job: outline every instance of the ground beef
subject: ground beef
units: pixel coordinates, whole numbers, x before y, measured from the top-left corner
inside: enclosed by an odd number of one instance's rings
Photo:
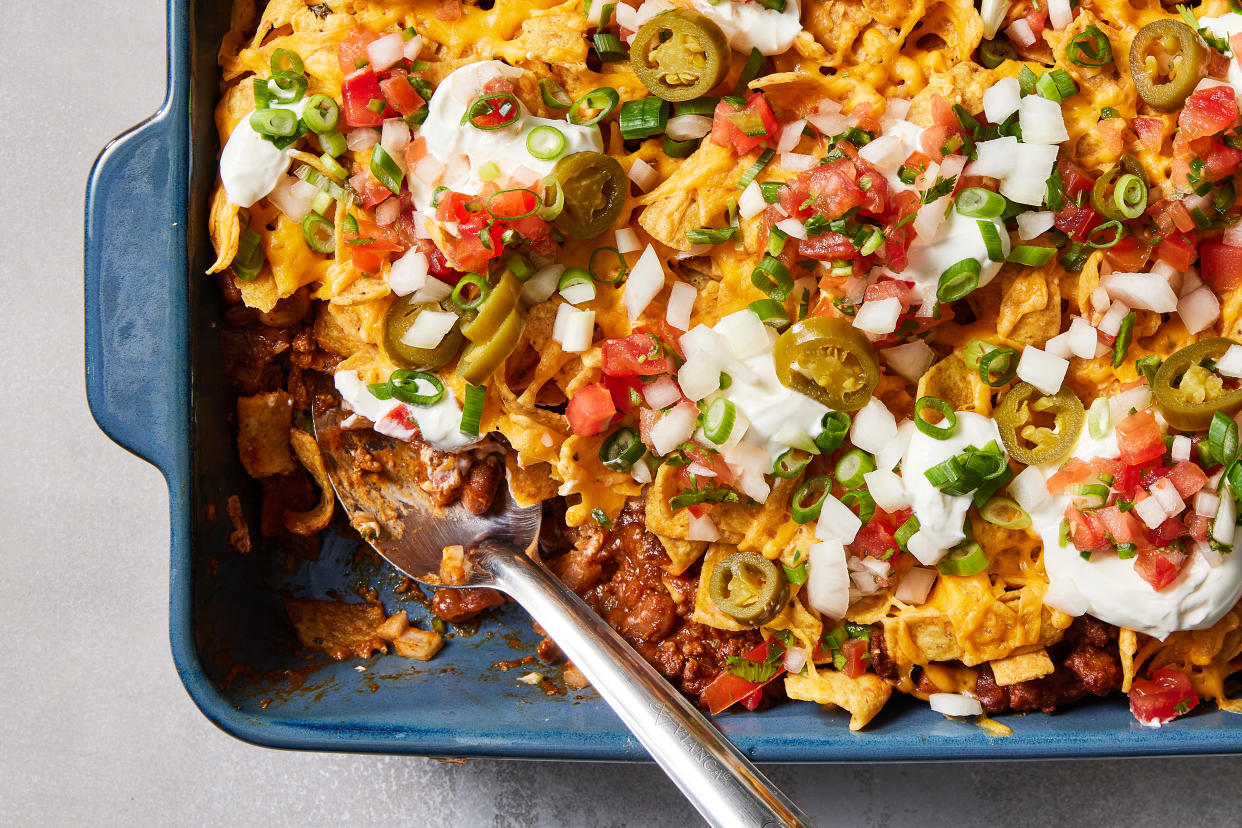
[[[882,626],[877,624],[872,627],[870,639],[871,664],[877,675],[886,680],[892,682],[898,681],[899,677],[897,666],[888,653]]]
[[[980,669],[979,675],[976,683],[975,694],[984,709],[985,713],[992,714],[1003,712],[1009,708],[1009,697],[1006,689],[997,685],[990,665],[984,664]]]
[[[440,618],[451,623],[460,623],[473,617],[485,610],[499,605],[505,602],[505,596],[496,590],[483,588],[472,589],[441,589],[436,591],[432,603],[432,610]]]
[[[1106,696],[1120,688],[1122,681],[1122,669],[1115,655],[1105,650],[1083,643],[1077,646],[1065,660],[1064,665],[1076,675],[1088,691],[1099,696]]]
[[[493,455],[472,463],[460,496],[463,507],[475,515],[481,515],[487,512],[490,508],[499,484],[503,476],[502,467]]]

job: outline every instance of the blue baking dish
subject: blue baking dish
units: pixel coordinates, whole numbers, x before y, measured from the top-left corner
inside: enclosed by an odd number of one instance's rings
[[[214,283],[202,274],[212,258],[205,220],[217,149],[212,111],[217,95],[216,52],[228,20],[228,3],[170,0],[168,8],[168,92],[159,112],[106,146],[94,165],[87,188],[85,234],[86,378],[91,409],[100,427],[117,443],[157,466],[169,482],[171,527],[170,636],[174,661],[189,694],[212,722],[243,740],[274,747],[319,750],[554,759],[639,760],[646,754],[594,692],[551,695],[515,680],[531,669],[556,674],[547,667],[505,664],[533,653],[537,639],[520,609],[508,606],[471,635],[459,635],[428,665],[392,656],[340,663],[301,652],[282,607],[282,596],[355,598],[358,586],[375,586],[386,608],[402,607],[423,620],[425,608],[393,591],[399,577],[381,565],[356,566],[354,542],[331,536],[312,560],[287,561],[263,554],[238,555],[229,547],[224,501],[232,493],[254,494],[237,461],[228,420],[230,396],[218,364],[215,319],[220,310]],[[759,762],[808,762],[1065,757],[1232,753],[1242,750],[1242,718],[1205,709],[1156,731],[1137,726],[1121,699],[1085,704],[1061,715],[1006,716],[1014,736],[993,738],[971,723],[952,721],[906,700],[896,699],[863,733],[850,733],[846,715],[803,702],[785,702],[763,713],[723,714],[717,724],[733,740]]]

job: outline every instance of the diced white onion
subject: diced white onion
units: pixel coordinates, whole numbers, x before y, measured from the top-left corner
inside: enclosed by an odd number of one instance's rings
[[[1106,335],[1115,337],[1118,333],[1120,329],[1121,323],[1126,315],[1130,312],[1130,308],[1122,301],[1114,300],[1101,320],[1098,326],[1098,330]]]
[[[649,164],[641,159],[635,159],[628,172],[628,176],[644,193],[655,187],[659,182],[659,175],[657,170]]]
[[[300,179],[289,175],[285,175],[280,178],[275,186],[267,196],[267,200],[294,222],[301,223],[310,212],[312,203],[320,190]]]
[[[1097,330],[1080,317],[1073,317],[1068,333],[1069,339],[1069,350],[1073,355],[1083,359],[1090,359],[1094,357],[1098,341]]]
[[[1233,546],[1237,515],[1235,499],[1230,487],[1226,486],[1221,493],[1219,506],[1212,527],[1212,538],[1219,543]]]
[[[712,118],[702,115],[688,114],[673,116],[667,123],[665,132],[670,139],[676,141],[683,141],[701,139],[712,131]]]
[[[829,493],[825,493],[815,531],[815,535],[818,540],[829,540],[847,544],[852,543],[862,525],[860,518],[845,504]]]
[[[552,335],[553,340],[559,343],[563,341],[566,328],[568,321],[576,311],[574,307],[567,304],[563,303],[558,306],[553,328]]]
[[[770,330],[752,310],[745,308],[721,319],[714,327],[715,332],[726,341],[729,348],[740,361],[770,351],[773,341]]]
[[[416,248],[408,251],[400,258],[393,261],[390,268],[388,277],[390,290],[398,296],[406,296],[422,288],[428,282],[429,268],[429,262],[426,255]]]
[[[894,512],[910,505],[910,498],[906,491],[901,477],[891,471],[878,469],[863,475],[868,488],[878,506],[888,512]]]
[[[987,39],[994,39],[1005,19],[1010,7],[1010,0],[982,0],[980,13],[983,21],[984,29],[983,36]]]
[[[417,161],[411,173],[421,181],[428,184],[436,182],[444,172],[446,166],[432,155],[428,154]]]
[[[678,382],[684,395],[690,400],[697,402],[720,388],[720,365],[714,359],[700,355],[688,356],[678,373]]]
[[[1073,17],[1069,0],[1049,0],[1048,11],[1049,9],[1049,21],[1053,29],[1059,31],[1065,29],[1072,21]]]
[[[629,321],[634,323],[654,298],[663,288],[665,280],[664,269],[653,247],[648,245],[632,269],[625,284],[624,293],[625,304]]]
[[[808,659],[808,653],[805,647],[791,647],[786,650],[783,660],[783,665],[787,672],[795,675],[801,672],[805,666]]]
[[[1129,307],[1150,310],[1160,313],[1167,313],[1175,311],[1178,305],[1177,298],[1168,281],[1158,274],[1146,273],[1112,273],[1101,280],[1102,285],[1112,298],[1125,302]]]
[[[697,291],[692,285],[678,281],[671,286],[666,312],[666,321],[675,328],[685,331],[689,329],[691,316],[694,304],[697,297]]]
[[[1134,411],[1144,410],[1152,404],[1152,396],[1151,387],[1145,383],[1109,397],[1109,405],[1111,422],[1117,423],[1129,416]]]
[[[641,249],[641,243],[636,232],[630,228],[621,228],[615,231],[615,244],[618,252],[625,254],[637,251]]]
[[[886,106],[884,117],[894,120],[898,120],[905,119],[909,113],[912,103],[909,99],[891,97],[886,100]]]
[[[1206,490],[1202,490],[1196,494],[1194,504],[1194,510],[1197,515],[1214,518],[1219,510],[1220,504],[1220,497],[1215,493]],[[1190,438],[1185,438],[1188,442]]]
[[[874,454],[878,452],[888,443],[896,438],[898,430],[895,419],[887,407],[877,397],[873,397],[856,414],[850,432],[851,442],[857,447]]]
[[[1055,164],[1059,150],[1059,146],[1037,144],[1019,143],[1015,147],[1013,172],[1002,181],[1000,192],[1008,198],[1023,204],[1040,205],[1044,203],[1046,196],[1046,182]]]
[[[796,218],[787,218],[776,223],[775,227],[783,232],[790,237],[799,240],[806,240],[808,236],[804,224]]]
[[[1189,333],[1196,334],[1213,325],[1220,316],[1220,303],[1214,292],[1205,285],[1200,287],[1178,300],[1177,305],[1178,314]]]
[[[1000,124],[1013,114],[1018,111],[1021,100],[1020,86],[1016,78],[1003,78],[995,83],[983,93],[982,99],[985,117],[993,124]]]
[[[869,162],[882,172],[887,173],[895,172],[908,155],[901,139],[896,135],[882,135],[859,149],[858,153],[860,158]]]
[[[1019,238],[1027,242],[1052,229],[1054,225],[1055,214],[1050,211],[1029,211],[1016,215]]]
[[[1242,223],[1235,223],[1226,228],[1222,236],[1222,242],[1228,246],[1237,247],[1242,247]]]
[[[674,6],[666,0],[645,0],[638,8],[634,21],[640,27],[659,13],[672,9]]]
[[[804,118],[789,123],[781,130],[776,149],[778,153],[784,154],[793,151],[799,142],[807,122]],[[711,124],[709,123],[707,132],[711,130]]]
[[[1036,38],[1030,25],[1024,18],[1017,18],[1006,30],[1007,34],[1016,45],[1026,48],[1033,46],[1036,42]]]
[[[761,189],[756,181],[751,181],[746,187],[739,198],[738,204],[739,216],[743,219],[749,219],[763,212],[766,206]]]
[[[1045,343],[1044,350],[1049,354],[1064,359],[1068,359],[1072,354],[1070,346],[1070,335],[1068,331],[1048,339]],[[1092,348],[1092,354],[1094,354],[1094,345]]]
[[[411,139],[411,132],[408,124],[403,119],[395,118],[384,120],[382,130],[380,144],[398,165],[404,173],[407,168],[403,150]]]
[[[401,211],[401,202],[400,198],[394,196],[387,199],[375,207],[375,219],[378,226],[388,226],[394,223],[400,215]]]
[[[892,470],[900,463],[909,445],[911,438],[916,430],[914,420],[904,420],[896,428],[894,437],[885,443],[875,454],[875,461],[878,469]]]
[[[898,374],[914,384],[929,370],[935,359],[934,351],[926,343],[923,339],[915,337],[910,341],[901,345],[885,349],[880,352],[888,366]]]
[[[913,226],[918,236],[924,239],[931,239],[935,238],[951,204],[946,201],[947,197],[942,197],[920,207],[913,222]]]
[[[928,696],[929,708],[946,716],[959,717],[977,716],[983,714],[983,707],[978,699],[966,693],[933,693]],[[1026,22],[1021,19],[1017,22]]]
[[[899,300],[895,297],[889,297],[884,299],[868,301],[859,306],[852,322],[853,327],[865,332],[879,336],[889,334],[896,330],[898,321],[903,309]]]
[[[819,164],[818,158],[812,155],[790,152],[780,154],[780,166],[786,170],[792,172],[800,172],[812,169]]]
[[[1053,145],[1068,140],[1069,136],[1065,126],[1061,105],[1056,102],[1038,95],[1029,95],[1021,100],[1018,111],[1023,143]]]
[[[1037,467],[1029,466],[1018,473],[1010,483],[1008,488],[1018,505],[1026,511],[1030,512],[1047,500],[1049,496],[1044,476]]]
[[[521,296],[522,302],[528,306],[537,304],[547,301],[556,292],[559,281],[565,270],[565,266],[560,264],[551,264],[540,269],[524,284]]]
[[[824,135],[834,135],[839,133],[849,126],[849,118],[839,111],[833,112],[823,110],[824,102],[821,102],[821,109],[806,116],[808,122]]]
[[[661,375],[657,380],[646,384],[642,388],[642,394],[647,406],[653,409],[663,409],[671,406],[680,401],[682,397],[681,392],[674,380],[669,375]]]
[[[925,603],[938,577],[938,570],[922,567],[912,567],[902,578],[894,593],[894,597],[906,604],[916,606]]]
[[[636,32],[641,25],[637,19],[637,9],[624,3],[618,3],[614,11],[616,23],[623,29],[630,32]]]
[[[825,617],[836,620],[843,617],[848,609],[850,580],[845,551],[842,544],[834,541],[823,541],[812,545],[808,553],[806,586],[808,603]]]
[[[663,455],[670,453],[679,445],[690,440],[694,432],[698,409],[693,403],[683,402],[665,413],[650,429],[650,438],[656,454]]]
[[[1046,395],[1052,395],[1059,392],[1069,366],[1068,360],[1050,354],[1031,345],[1026,345],[1023,350],[1017,369],[1017,376],[1034,386]]]
[[[1216,367],[1218,372],[1223,375],[1235,378],[1242,378],[1242,346],[1234,344],[1230,346],[1222,356],[1216,360]]]
[[[369,149],[379,143],[381,135],[380,131],[372,127],[360,127],[349,132],[346,136],[348,149],[355,152]]]
[[[1018,140],[1010,135],[976,143],[977,159],[970,164],[970,174],[1003,179],[1014,172],[1018,153]]]
[[[706,515],[699,517],[691,515],[687,535],[687,539],[691,541],[699,541],[714,542],[720,539],[720,533],[713,521]]]
[[[1158,479],[1150,488],[1151,494],[1159,503],[1166,515],[1175,515],[1181,512],[1185,507],[1184,503],[1173,483],[1167,477]]]
[[[685,467],[688,474],[699,477],[717,477],[716,472],[710,468],[702,465],[696,462],[692,462]]]
[[[1168,517],[1157,497],[1152,496],[1136,502],[1132,511],[1147,527],[1154,530],[1160,526]]]
[[[940,162],[938,176],[950,179],[960,176],[964,170],[968,160],[964,155],[952,155],[945,158]]]
[[[1170,456],[1175,462],[1188,461],[1190,458],[1193,446],[1193,442],[1190,438],[1183,435],[1177,435],[1173,437],[1170,449]]]
[[[1220,552],[1212,547],[1208,541],[1196,541],[1194,545],[1193,551],[1204,559],[1210,567],[1216,567],[1223,563],[1224,558]]]
[[[416,35],[405,42],[402,51],[402,55],[406,60],[413,61],[417,60],[422,50],[425,43],[421,35]]]
[[[405,42],[400,33],[392,33],[378,38],[366,46],[367,57],[372,69],[379,71],[386,69],[404,57],[404,50]]]
[[[701,357],[709,359],[723,359],[722,351],[728,347],[722,336],[712,329],[700,323],[678,338],[682,353],[688,358]]]
[[[1197,270],[1191,268],[1180,274],[1175,273],[1169,277],[1170,284],[1176,286],[1175,276],[1180,276],[1180,287],[1175,287],[1179,297],[1185,297],[1196,290],[1204,284]],[[1167,265],[1163,262],[1157,262],[1157,265],[1152,267],[1152,272],[1156,271],[1158,266]]]
[[[458,320],[457,314],[450,312],[424,310],[418,314],[414,322],[401,337],[401,342],[413,348],[428,349],[436,349]]]
[[[569,285],[564,288],[559,290],[560,295],[569,303],[573,305],[579,305],[594,300],[597,296],[594,282],[578,282]]]

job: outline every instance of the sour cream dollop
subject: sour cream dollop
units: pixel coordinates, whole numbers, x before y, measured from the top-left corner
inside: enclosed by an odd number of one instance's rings
[[[783,11],[767,8],[753,0],[726,0],[713,4],[707,0],[694,0],[693,8],[716,22],[727,37],[731,48],[748,55],[753,47],[765,55],[774,55],[788,50],[802,29],[799,0],[788,0]]]
[[[963,525],[966,513],[972,502],[971,495],[947,495],[934,486],[927,478],[925,472],[934,466],[961,453],[970,446],[982,449],[994,440],[1001,447],[999,431],[993,419],[971,412],[956,412],[957,430],[951,437],[942,441],[915,429],[901,463],[902,479],[920,529],[909,541],[910,552],[924,565],[934,565],[951,548],[965,539]]]
[[[462,122],[468,107],[481,93],[485,84],[497,78],[516,80],[526,74],[523,70],[493,60],[467,64],[450,73],[437,87],[430,103],[428,117],[418,130],[418,135],[425,139],[427,152],[446,168],[437,183],[429,183],[411,174],[409,181],[414,202],[420,211],[429,212],[432,195],[437,186],[472,195],[481,191],[484,183],[478,171],[489,162],[496,164],[503,176],[511,175],[522,166],[530,171],[534,180],[551,173],[558,159],[541,160],[529,153],[526,141],[531,131],[540,126],[552,127],[566,137],[566,148],[562,156],[584,151],[603,151],[603,143],[598,127],[571,124],[566,121],[541,118],[531,114],[520,104],[520,117],[513,125],[493,130],[482,130]]]
[[[252,112],[245,114],[233,130],[221,154],[219,171],[222,183],[230,202],[240,207],[248,208],[271,192],[289,167],[291,156],[288,148],[281,150],[254,130],[249,123]],[[306,98],[293,104],[272,103],[272,108],[288,109],[301,118],[306,105]]]
[[[1069,499],[1068,494],[1051,497],[1031,512],[1032,525],[1043,541],[1045,571],[1051,583],[1043,601],[1048,605],[1073,616],[1089,614],[1105,622],[1151,635],[1162,640],[1176,630],[1204,629],[1213,625],[1242,598],[1242,554],[1236,551],[1224,555],[1222,563],[1214,568],[1200,555],[1193,552],[1174,583],[1157,592],[1135,571],[1135,559],[1122,559],[1113,554],[1095,553],[1085,561],[1071,541],[1061,544],[1060,528]],[[1078,459],[1115,458],[1119,455],[1114,431],[1110,431],[1100,439],[1091,438],[1085,429],[1072,455]],[[1052,464],[1040,468],[1048,478],[1057,472],[1058,465]],[[1242,531],[1235,531],[1234,548],[1242,542]]]
[[[346,370],[335,373],[334,380],[335,387],[351,410],[373,422],[377,432],[399,439],[409,440],[413,432],[401,423],[401,418],[388,416],[396,412],[412,418],[417,424],[423,438],[441,450],[456,451],[478,442],[479,438],[462,434],[460,430],[462,410],[451,389],[446,386],[444,396],[432,406],[413,406],[394,400],[381,400],[371,393],[356,371]]]

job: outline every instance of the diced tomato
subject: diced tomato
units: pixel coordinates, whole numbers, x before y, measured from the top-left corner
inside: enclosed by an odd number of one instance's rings
[[[402,251],[405,247],[394,231],[386,227],[380,227],[364,217],[358,217],[358,233],[345,234],[346,248],[355,268],[366,273],[374,274],[380,271],[382,264],[390,253]]]
[[[1190,268],[1195,259],[1194,234],[1176,233],[1163,237],[1156,249],[1156,258],[1168,264],[1177,270],[1184,271]]]
[[[390,197],[393,193],[371,175],[369,171],[363,170],[350,177],[350,185],[359,196],[360,206],[367,209],[372,208]]]
[[[1098,518],[1095,512],[1089,511],[1084,512],[1070,507],[1066,512],[1066,518],[1069,522],[1070,536],[1075,547],[1084,552],[1101,551],[1110,549],[1112,545],[1102,523]]]
[[[1203,178],[1212,182],[1218,181],[1232,175],[1237,169],[1242,160],[1242,151],[1225,145],[1218,141],[1212,139],[1209,150],[1202,156],[1205,163],[1203,174]]]
[[[409,81],[405,72],[401,70],[394,70],[389,78],[380,82],[380,87],[388,106],[396,110],[399,115],[404,116],[411,115],[425,104],[424,100]]]
[[[1047,488],[1050,493],[1061,494],[1071,485],[1098,483],[1102,474],[1115,474],[1116,463],[1106,458],[1095,458],[1089,461],[1085,461],[1077,458],[1072,458],[1047,481]]]
[[[635,407],[634,393],[641,395],[642,382],[637,376],[625,377],[615,377],[604,374],[602,381],[609,391],[616,409],[620,412],[625,413]]]
[[[1187,527],[1178,517],[1169,517],[1155,530],[1151,534],[1152,544],[1157,547],[1165,547],[1173,541],[1187,534]]]
[[[659,421],[662,415],[660,411],[647,408],[641,408],[639,412],[639,425],[640,439],[648,449],[654,451],[654,447],[650,435],[650,433],[655,424]]]
[[[342,83],[342,95],[341,116],[346,129],[362,127],[381,127],[386,117],[396,117],[397,112],[389,106],[381,90],[378,74],[369,69],[362,69],[346,77]],[[377,100],[385,104],[379,113],[370,108],[369,103]]]
[[[1191,233],[1196,227],[1195,221],[1184,201],[1176,199],[1163,201],[1166,217],[1172,221],[1175,229],[1182,233]],[[1193,239],[1189,236],[1186,240],[1193,247]]]
[[[500,217],[500,220],[510,221],[525,217],[536,209],[538,205],[538,198],[532,189],[512,189],[498,192],[488,198],[487,208],[492,215]]]
[[[865,290],[864,297],[864,302],[878,301],[889,298],[897,298],[903,308],[910,304],[911,284],[903,281],[882,278]]]
[[[380,35],[370,30],[362,28],[358,28],[351,31],[342,42],[338,50],[338,59],[343,76],[349,76],[367,64],[366,47],[372,42],[378,39]]]
[[[1155,671],[1150,679],[1137,678],[1133,681],[1129,696],[1131,712],[1140,723],[1147,725],[1160,725],[1188,712],[1200,703],[1189,676],[1182,672],[1168,667]]]
[[[1199,248],[1201,275],[1209,286],[1218,291],[1232,290],[1242,284],[1242,247],[1233,247],[1218,241],[1206,241]]]
[[[756,92],[748,96],[746,106],[740,109],[735,107],[726,99],[722,99],[715,109],[711,137],[712,142],[720,146],[732,145],[739,156],[743,155],[764,144],[774,142],[777,129],[777,121],[763,94]],[[747,135],[729,116],[738,116],[737,120],[757,118],[758,123],[766,130],[760,135]]]
[[[1207,484],[1208,476],[1197,464],[1189,461],[1180,461],[1170,470],[1168,477],[1175,487],[1182,498],[1187,499],[1196,493]]]
[[[1185,553],[1174,549],[1143,549],[1139,551],[1135,561],[1135,571],[1157,591],[1166,587],[1176,579],[1183,563],[1187,557]]]
[[[735,479],[734,473],[718,452],[710,452],[703,448],[697,446],[686,449],[686,455],[692,461],[711,470],[720,482],[726,485],[732,484]],[[685,484],[690,485],[691,481],[687,479]]]
[[[1078,201],[1080,196],[1093,188],[1094,180],[1088,172],[1074,163],[1067,161],[1063,161],[1058,164],[1058,169],[1061,174],[1063,189],[1070,200]]]
[[[669,373],[671,366],[660,345],[650,334],[638,333],[622,339],[611,339],[604,342],[602,350],[602,369],[605,374],[616,377],[647,376]]]
[[[1207,540],[1210,527],[1211,518],[1207,516],[1196,514],[1191,514],[1186,518],[1187,531],[1192,539],[1198,541],[1203,541]]]
[[[476,214],[482,211],[482,206],[476,198],[462,193],[454,192],[441,193],[436,212],[436,219],[441,222],[450,222],[460,224],[469,220]]]
[[[863,191],[862,203],[860,207],[860,214],[882,220],[886,218],[890,209],[888,184],[887,179],[877,170],[865,161],[859,160],[854,163],[858,166],[859,176],[858,181],[861,189],[865,178],[867,187]]]
[[[812,210],[830,220],[839,218],[851,209],[862,205],[864,193],[857,184],[858,173],[855,164],[848,159],[840,159],[826,164],[818,165],[807,173],[807,183]]]
[[[1139,482],[1145,488],[1150,489],[1156,482],[1169,474],[1171,467],[1153,466],[1141,470]]]
[[[840,651],[846,661],[842,671],[848,678],[857,678],[865,673],[867,664],[866,657],[868,650],[868,644],[866,640],[861,638],[848,638],[843,643]]]
[[[1036,44],[1033,48],[1037,48],[1038,46],[1049,17],[1049,10],[1046,4],[1042,3],[1032,4],[1030,9],[1025,13],[1024,17],[1036,39]]]
[[[1149,409],[1134,413],[1116,425],[1116,436],[1121,460],[1128,465],[1141,465],[1164,454],[1165,448],[1163,436],[1158,423]]]
[[[713,716],[718,714],[736,702],[744,700],[773,680],[786,673],[782,664],[778,664],[772,677],[761,683],[752,682],[723,670],[702,692],[700,700]],[[784,647],[777,639],[770,639],[761,643],[745,654],[743,659],[757,663],[762,663],[768,659],[772,648],[779,648],[783,654]]]
[[[1085,240],[1090,231],[1100,224],[1100,217],[1093,208],[1067,202],[1063,209],[1057,212],[1054,217],[1054,224],[1056,228],[1067,234],[1072,240],[1081,242]]]
[[[855,259],[858,255],[858,251],[851,240],[843,234],[829,231],[798,242],[797,251],[804,256],[821,261],[838,261]],[[787,241],[786,247],[790,246]]]
[[[937,163],[943,160],[946,154],[946,145],[950,136],[958,134],[951,126],[940,124],[935,124],[924,129],[920,138],[920,147],[923,153]]]
[[[1216,134],[1229,127],[1238,119],[1238,108],[1233,87],[1226,85],[1219,85],[1198,90],[1190,95],[1185,102],[1178,118],[1178,125],[1184,138],[1190,140]]]
[[[861,556],[869,556],[879,559],[886,559],[898,553],[899,549],[891,530],[881,520],[874,518],[860,529],[850,547],[855,553]]]
[[[1165,126],[1165,122],[1162,118],[1146,117],[1136,117],[1131,120],[1131,125],[1137,135],[1139,143],[1142,148],[1154,153],[1159,152],[1163,143],[1163,138]]]
[[[501,256],[504,250],[502,239],[504,228],[499,222],[488,222],[484,219],[470,225],[464,224],[458,226],[460,237],[453,239],[451,249],[452,257],[461,268],[471,272],[483,270],[490,261]]]
[[[1141,272],[1151,255],[1151,248],[1147,243],[1143,242],[1132,236],[1128,236],[1114,245],[1104,250],[1105,258],[1116,270],[1124,272]]]
[[[1130,512],[1122,512],[1118,506],[1114,505],[1098,509],[1095,514],[1107,534],[1118,544],[1129,543],[1138,543],[1146,537],[1142,526],[1136,517]]]
[[[608,424],[617,411],[609,390],[603,383],[594,383],[577,390],[570,399],[566,409],[566,415],[573,433],[580,436],[588,436],[599,434]]]

